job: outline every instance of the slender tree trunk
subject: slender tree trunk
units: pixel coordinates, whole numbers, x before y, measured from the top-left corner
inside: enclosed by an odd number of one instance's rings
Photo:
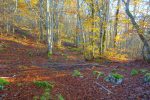
[[[80,18],[79,12],[79,8],[80,8],[79,4],[79,0],[77,0],[77,18],[76,31],[76,44],[75,42],[77,48],[79,46],[79,42],[80,42],[79,40],[80,36],[79,38],[80,32],[80,20],[79,16]]]
[[[53,26],[49,24],[51,23],[52,25],[51,20],[50,7],[50,3],[52,3],[51,0],[47,0],[47,5],[46,18],[46,23],[47,31],[47,35],[48,49],[48,54],[52,54],[53,44],[52,30],[52,27],[50,26]]]
[[[42,8],[43,4],[43,0],[39,0],[40,5],[39,3],[40,11],[40,19],[39,23],[40,29],[40,40],[44,40],[43,27],[43,20],[42,22],[43,18],[43,6]]]
[[[115,18],[114,31],[114,35],[115,33],[114,38],[114,49],[116,46],[116,39],[115,39],[118,33],[118,28],[117,30],[118,26],[118,22],[119,18],[118,14],[119,16],[120,4],[120,0],[118,0],[116,14],[115,13]]]

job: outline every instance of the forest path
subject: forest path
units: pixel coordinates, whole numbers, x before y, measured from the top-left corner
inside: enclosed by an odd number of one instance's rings
[[[18,35],[6,34],[8,35],[0,35],[0,77],[4,77],[12,83],[6,87],[6,89],[0,92],[0,98],[2,97],[6,100],[28,100],[33,100],[33,96],[39,96],[43,94],[43,90],[35,86],[33,82],[36,81],[43,80],[41,81],[55,82],[55,86],[52,91],[52,95],[55,96],[60,93],[68,100],[76,100],[78,99],[83,100],[87,99],[92,100],[97,100],[101,99],[106,100],[127,100],[131,97],[131,100],[136,100],[136,98],[145,98],[145,94],[149,98],[150,92],[150,85],[144,85],[141,79],[144,76],[140,74],[134,77],[131,77],[130,73],[133,68],[139,69],[143,68],[150,69],[149,64],[144,63],[141,61],[121,63],[117,62],[101,63],[89,62],[85,61],[82,55],[76,48],[72,48],[66,47],[62,49],[55,49],[53,55],[48,59],[46,52],[46,47],[44,44],[37,41],[32,38],[25,38]],[[121,74],[125,77],[125,81],[122,85],[116,86],[105,81],[103,76],[97,80],[95,76],[92,74],[94,70],[104,72],[106,76],[114,70]],[[72,73],[74,69],[78,69],[85,76],[82,78],[72,77]],[[100,87],[95,84],[95,81],[109,89],[114,94],[107,94],[107,92]],[[146,99],[144,100],[150,100]]]
[[[50,58],[47,57],[46,50],[46,46],[44,43],[40,43],[35,40],[34,38],[30,37],[23,37],[19,34],[4,34],[6,35],[1,35],[0,40],[0,48],[1,46],[0,53],[0,66],[4,66],[2,67],[9,66],[33,66],[46,67],[58,70],[66,70],[81,69],[94,67],[98,67],[100,66],[98,63],[90,62],[85,61],[83,56],[81,52],[79,52],[78,48],[74,47],[69,44],[68,46],[67,42],[62,49],[55,48],[53,54]]]

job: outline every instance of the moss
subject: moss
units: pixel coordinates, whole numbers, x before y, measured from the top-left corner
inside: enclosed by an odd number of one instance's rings
[[[123,75],[115,73],[113,73],[110,75],[116,79],[123,79],[124,78]]]

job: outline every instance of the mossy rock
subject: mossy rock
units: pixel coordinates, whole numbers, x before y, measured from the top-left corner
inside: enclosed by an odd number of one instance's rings
[[[110,74],[104,79],[108,82],[110,82],[114,84],[118,84],[117,85],[122,83],[124,78],[123,75],[121,75],[116,73],[112,73]]]
[[[144,77],[144,82],[146,83],[150,83],[150,73],[146,73]]]

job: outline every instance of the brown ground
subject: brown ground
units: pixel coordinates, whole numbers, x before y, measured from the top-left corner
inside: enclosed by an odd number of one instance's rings
[[[33,83],[33,81],[42,80],[56,83],[51,93],[53,98],[56,98],[57,94],[62,94],[66,100],[150,100],[150,84],[145,84],[142,79],[144,75],[140,74],[131,77],[130,72],[133,68],[137,69],[141,69],[145,68],[150,70],[150,65],[142,61],[122,62],[112,62],[104,61],[100,63],[96,63],[97,67],[94,62],[87,62],[83,60],[81,53],[74,51],[65,48],[60,50],[56,49],[54,55],[49,60],[47,57],[45,45],[36,41],[34,38],[26,38],[19,35],[0,35],[0,44],[3,44],[3,50],[0,50],[0,77],[5,78],[12,83],[5,87],[4,91],[0,91],[0,100],[33,100],[33,97],[41,95],[43,93],[43,89],[36,87]],[[114,85],[105,81],[103,77],[97,79],[92,75],[92,71],[95,70],[103,71],[106,77],[114,68],[117,68],[117,72],[124,75],[125,79],[122,85]],[[71,75],[74,69],[80,69],[84,76],[83,78],[76,78]],[[109,90],[113,93],[109,94],[105,89],[95,83],[102,85]]]

